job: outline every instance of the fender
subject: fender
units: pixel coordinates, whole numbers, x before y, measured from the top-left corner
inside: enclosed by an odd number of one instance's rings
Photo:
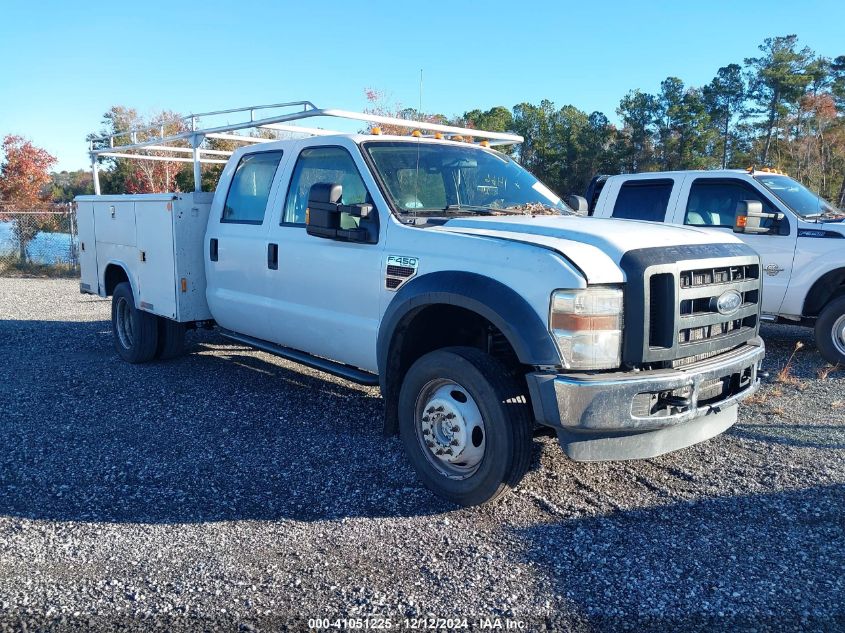
[[[801,316],[806,317],[817,317],[824,306],[841,288],[845,287],[845,268],[838,264],[831,264],[831,269],[818,275],[818,277],[806,293],[802,302],[802,309]]]
[[[394,334],[402,321],[411,312],[428,305],[445,304],[461,307],[479,314],[498,328],[512,345],[521,363],[537,366],[555,366],[562,362],[547,325],[522,296],[509,287],[491,278],[474,273],[455,271],[441,271],[426,274],[413,279],[400,288],[388,306],[382,318],[377,341],[377,357],[381,389],[385,391],[388,373],[388,359]]]
[[[102,268],[99,275],[99,296],[103,297],[107,297],[106,290],[106,272],[109,267],[114,266],[123,270],[129,282],[133,292],[133,297],[136,302],[139,300],[136,281],[131,273],[127,264],[121,260],[111,259]]]

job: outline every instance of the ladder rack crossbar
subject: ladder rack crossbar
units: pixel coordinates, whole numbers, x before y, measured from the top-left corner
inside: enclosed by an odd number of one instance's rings
[[[320,128],[294,125],[291,122],[323,117],[397,127],[404,129],[485,140],[492,146],[523,143],[523,137],[512,133],[488,131],[424,121],[330,108],[317,108],[311,101],[295,101],[191,114],[178,120],[190,129],[173,134],[164,134],[168,123],[159,123],[91,139],[89,146],[95,190],[99,195],[98,162],[99,158],[123,158],[141,160],[165,160],[177,162],[193,162],[195,186],[199,192],[200,163],[223,164],[224,160],[209,158],[205,156],[230,156],[232,152],[202,148],[205,139],[216,139],[244,143],[261,143],[273,140],[236,133],[242,130],[275,130],[314,136],[320,136],[344,133]],[[248,113],[248,120],[207,127],[200,127],[200,119],[224,115]],[[256,118],[256,112],[283,108],[302,108],[298,111]],[[146,154],[151,151],[173,153],[192,153],[192,158]],[[137,134],[158,131],[158,135],[139,141]],[[115,140],[127,136],[131,142],[120,144]],[[167,145],[182,142],[176,146]]]

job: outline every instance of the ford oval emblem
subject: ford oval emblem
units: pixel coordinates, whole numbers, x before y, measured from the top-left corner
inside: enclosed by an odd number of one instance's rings
[[[716,304],[715,306],[718,312],[723,315],[729,315],[734,313],[741,307],[743,300],[742,295],[736,290],[731,289],[724,292],[716,299]]]

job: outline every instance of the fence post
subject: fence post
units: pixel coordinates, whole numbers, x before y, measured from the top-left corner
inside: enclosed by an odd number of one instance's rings
[[[70,226],[70,251],[69,256],[71,265],[74,269],[78,269],[78,254],[75,216],[76,212],[74,203],[70,202],[68,205],[68,210]]]

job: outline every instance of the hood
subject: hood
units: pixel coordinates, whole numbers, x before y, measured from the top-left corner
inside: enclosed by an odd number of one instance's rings
[[[632,220],[590,218],[569,216],[482,216],[450,220],[436,230],[491,237],[533,244],[559,252],[581,269],[591,283],[619,283],[625,281],[618,265],[626,252],[637,249],[689,245],[742,242],[734,236],[703,229]]]

